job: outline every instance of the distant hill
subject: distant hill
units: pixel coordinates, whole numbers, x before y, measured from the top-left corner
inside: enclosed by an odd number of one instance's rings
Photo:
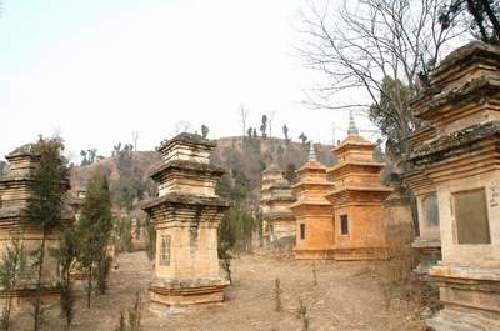
[[[238,173],[246,178],[249,195],[249,203],[257,204],[259,197],[261,172],[273,162],[285,170],[286,166],[298,168],[305,162],[309,151],[309,145],[277,138],[247,137],[236,136],[234,137],[223,137],[216,140],[216,149],[212,156],[212,161],[223,168],[231,175]],[[75,193],[85,187],[87,181],[96,169],[104,171],[109,175],[114,202],[130,208],[139,200],[146,199],[155,193],[155,185],[148,177],[149,173],[162,162],[159,155],[156,151],[133,151],[106,158],[85,166],[74,166],[71,170],[71,190]],[[334,165],[335,159],[330,151],[333,146],[327,145],[315,145],[319,159],[325,165]]]

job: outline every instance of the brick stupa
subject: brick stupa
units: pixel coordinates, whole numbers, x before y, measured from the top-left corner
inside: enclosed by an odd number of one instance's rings
[[[290,208],[291,204],[295,202],[290,183],[285,179],[283,177],[280,171],[280,178],[276,179],[268,185],[261,200],[261,204],[266,207],[262,214],[263,219],[266,223],[269,234],[269,238],[270,242],[282,239],[282,238],[295,236],[296,227],[295,224],[295,217]]]
[[[500,47],[477,42],[472,42],[447,56],[433,73],[429,87],[422,91],[413,104],[414,115],[425,125],[421,132],[427,132],[425,139],[420,132],[419,144],[415,145],[407,159],[408,179],[425,178],[426,186],[433,189],[439,217],[439,227],[442,257],[430,270],[430,276],[439,284],[440,300],[444,307],[438,314],[428,321],[428,325],[437,331],[460,330],[464,331],[481,330],[500,330],[500,107]],[[418,211],[425,224],[428,212],[420,202]]]
[[[267,203],[271,197],[271,186],[275,183],[283,178],[282,170],[273,162],[269,167],[262,172],[261,181],[260,211],[263,219],[261,227],[262,227],[262,235],[264,242],[269,243],[272,239],[272,224],[268,216],[271,209],[271,206]]]
[[[9,171],[4,175],[0,177],[0,255],[3,255],[13,238],[21,239],[25,248],[28,270],[18,279],[16,288],[10,292],[0,289],[2,300],[10,296],[17,298],[16,304],[24,305],[36,295],[37,277],[33,276],[37,273],[37,269],[31,269],[34,262],[35,254],[39,250],[42,237],[42,230],[31,223],[27,211],[30,202],[33,197],[31,186],[35,179],[35,171],[40,163],[40,156],[35,153],[31,144],[27,144],[16,149],[5,157],[9,164]],[[59,245],[56,229],[46,235],[45,258],[42,274],[42,290],[45,303],[50,300],[51,304],[58,299],[59,285],[58,287],[59,277],[57,259],[53,252]],[[67,205],[61,216],[64,222],[72,222],[73,216]],[[67,179],[60,183],[67,191],[69,188],[69,180]]]
[[[154,273],[150,289],[152,303],[160,306],[185,305],[224,301],[224,289],[228,284],[226,277],[222,275],[217,254],[217,230],[228,204],[215,194],[216,181],[225,171],[209,163],[210,152],[216,147],[214,143],[195,134],[183,133],[164,143],[158,148],[164,162],[151,176],[158,184],[159,196],[145,205],[144,209],[151,218],[156,230],[156,252]]]
[[[384,162],[374,160],[373,153],[377,145],[360,136],[351,113],[347,138],[331,152],[337,156],[338,164],[328,169],[328,174],[332,176],[336,188],[328,194],[327,199],[333,204],[335,228],[334,236],[335,260],[353,260],[386,259],[388,247],[385,228],[383,202],[393,189],[381,184],[379,176],[381,169],[385,166]]]
[[[333,209],[331,204],[325,197],[333,188],[333,183],[326,180],[326,167],[317,161],[314,146],[311,142],[311,145],[308,160],[297,172],[299,179],[298,183],[292,186],[297,200],[290,208],[294,212],[296,219],[296,236],[295,259],[302,260],[333,259],[333,244],[334,224],[332,219]]]

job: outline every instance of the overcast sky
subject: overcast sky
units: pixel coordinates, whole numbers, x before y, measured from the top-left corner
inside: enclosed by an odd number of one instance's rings
[[[241,130],[237,109],[242,104],[250,110],[248,125],[259,126],[261,115],[276,112],[272,125],[273,133],[280,134],[283,123],[288,125],[293,139],[297,139],[302,130],[313,141],[327,143],[332,142],[332,123],[335,122],[337,140],[345,135],[342,129],[347,127],[348,113],[309,109],[301,104],[305,91],[312,89],[320,74],[305,69],[295,50],[300,43],[300,12],[305,6],[305,0],[78,0],[0,0],[2,4],[0,22],[0,158],[17,146],[35,140],[37,135],[61,134],[74,157],[78,159],[79,150],[95,147],[100,155],[109,155],[114,143],[131,143],[131,131],[139,131],[138,150],[151,150],[163,139],[171,137],[178,121],[189,121],[194,132],[202,123],[210,126],[210,138],[240,134]]]

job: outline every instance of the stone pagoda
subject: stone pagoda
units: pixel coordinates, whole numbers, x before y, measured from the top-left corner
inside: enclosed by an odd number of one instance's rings
[[[29,144],[16,149],[5,157],[9,164],[9,171],[4,175],[0,177],[0,257],[4,254],[12,239],[19,239],[25,247],[28,269],[24,275],[20,275],[15,289],[8,294],[1,288],[2,298],[11,297],[17,298],[16,304],[23,304],[27,303],[23,298],[28,300],[36,295],[37,278],[33,276],[36,270],[32,270],[34,262],[34,254],[39,248],[43,236],[41,229],[31,224],[27,213],[27,209],[33,196],[30,185],[34,182],[35,171],[39,165],[40,156],[33,151],[33,146]],[[43,278],[43,297],[52,303],[58,299],[58,265],[57,260],[52,251],[58,247],[58,236],[54,232],[46,234],[46,248],[44,265],[42,270]],[[72,222],[73,217],[67,205],[61,216],[65,222]],[[67,191],[70,187],[68,179],[61,183]]]
[[[281,178],[274,181],[267,188],[261,202],[266,208],[262,215],[264,221],[268,227],[270,243],[282,238],[295,236],[296,225],[295,224],[295,217],[289,206],[294,202],[295,202],[290,183],[281,176]]]
[[[262,172],[261,179],[261,187],[260,206],[260,210],[262,218],[262,239],[266,242],[271,242],[272,225],[269,221],[267,216],[271,208],[271,206],[267,204],[271,196],[271,186],[276,182],[283,178],[283,174],[281,169],[273,162],[269,167]]]
[[[326,167],[317,160],[313,144],[311,144],[308,160],[297,172],[299,178],[298,183],[292,186],[294,192],[297,200],[290,208],[294,213],[296,220],[296,238],[295,257],[297,260],[318,259],[333,259],[333,247],[334,225],[332,217],[333,211],[332,205],[325,197],[333,188],[333,183],[328,181],[326,177]]]
[[[215,147],[214,143],[195,134],[182,133],[168,141],[163,142],[159,148],[163,163],[151,176],[158,184],[158,196],[142,207],[151,219],[156,229],[156,252],[154,273],[150,288],[152,302],[161,306],[184,305],[224,301],[224,289],[229,283],[221,272],[217,252],[217,230],[225,211],[228,207],[228,203],[220,199],[215,193],[216,180],[222,176],[225,171],[211,164],[209,159],[211,152]]]
[[[360,136],[351,113],[347,137],[342,143],[334,148],[332,152],[337,157],[338,163],[327,171],[334,181],[334,190],[328,194],[327,199],[332,203],[334,211],[334,228],[333,239],[335,250],[335,260],[343,260],[386,259],[388,251],[384,219],[384,212],[383,203],[387,196],[392,192],[392,188],[381,184],[379,176],[382,169],[386,163],[374,160],[373,153],[377,145]]]
[[[429,272],[432,278],[436,280],[440,289],[440,300],[445,307],[427,324],[438,331],[451,330],[500,330],[500,130],[500,47],[477,42],[473,42],[449,54],[433,73],[429,87],[424,90],[412,104],[415,117],[425,125],[412,140],[421,142],[413,145],[413,149],[406,159],[408,178],[413,184],[420,181],[419,185],[435,192],[431,195],[436,202],[436,206],[429,206],[420,199],[419,208],[420,223],[426,224],[433,221],[428,219],[435,209],[439,215],[437,223],[440,235],[442,258]]]
[[[436,186],[425,173],[419,170],[407,168],[402,175],[402,178],[409,189],[413,192],[416,199],[416,204],[419,223],[418,235],[413,242],[412,246],[417,252],[419,259],[419,263],[416,268],[415,272],[417,279],[425,282],[429,281],[428,274],[429,270],[441,259],[441,244],[440,237],[439,216],[436,191]],[[413,135],[408,138],[409,149],[414,150],[428,142],[435,134],[435,128],[431,126],[423,126],[416,130]]]

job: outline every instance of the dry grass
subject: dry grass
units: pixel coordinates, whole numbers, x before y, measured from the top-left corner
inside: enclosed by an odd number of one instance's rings
[[[384,282],[379,273],[384,269],[378,263],[348,262],[320,262],[315,267],[317,286],[311,273],[312,263],[300,262],[285,258],[278,259],[262,252],[251,255],[244,255],[233,261],[233,284],[227,290],[227,300],[223,303],[173,309],[159,313],[150,312],[147,308],[142,311],[142,330],[302,330],[341,330],[350,331],[359,330],[423,331],[423,323],[412,313],[411,305],[402,300],[387,307]],[[82,294],[77,299],[75,326],[71,329],[77,331],[100,330],[113,330],[120,317],[120,312],[133,308],[137,289],[145,293],[151,271],[144,252],[133,252],[119,256],[120,269],[111,272],[110,290],[108,295],[94,298],[92,309],[86,310]],[[63,330],[63,320],[55,309],[49,313],[47,329],[52,331]],[[275,312],[275,281],[280,278],[280,291],[281,311]],[[305,309],[300,307],[306,307],[307,315],[297,319],[298,312]],[[148,307],[147,296],[143,295],[145,307]],[[24,330],[19,323],[17,330]]]

